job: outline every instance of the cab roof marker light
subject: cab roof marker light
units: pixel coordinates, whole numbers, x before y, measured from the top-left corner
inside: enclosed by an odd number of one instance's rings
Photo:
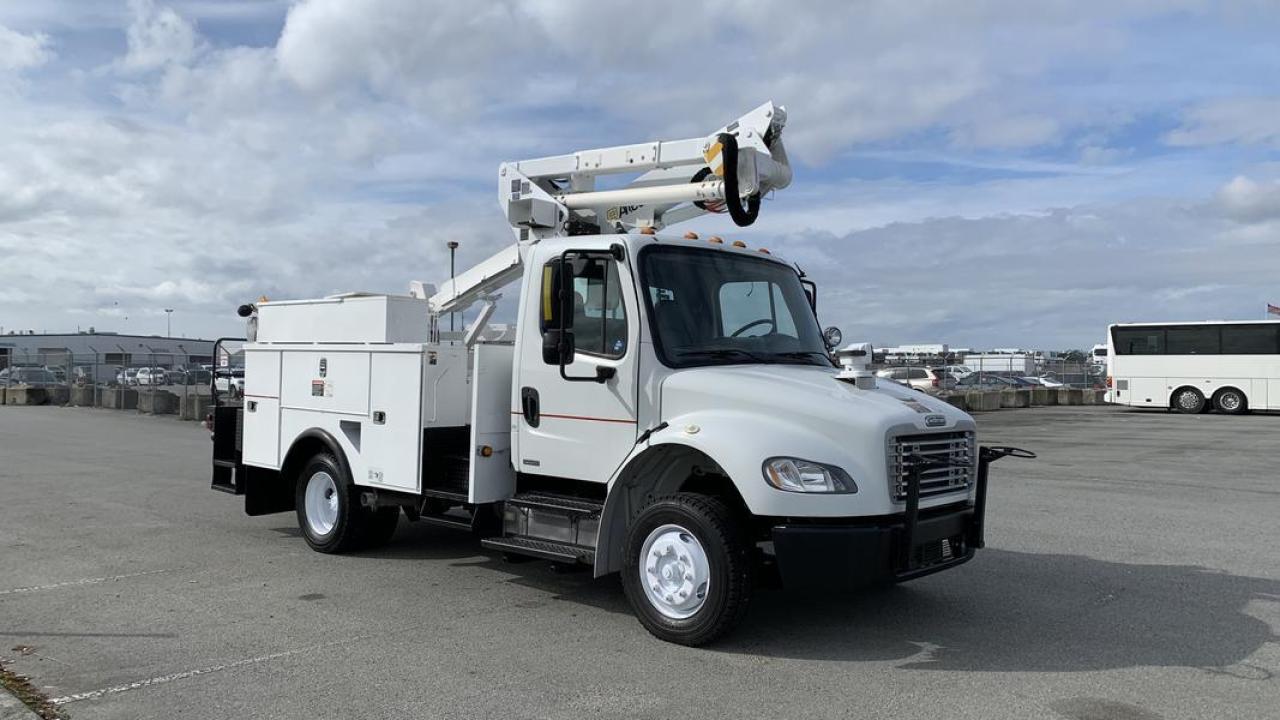
[[[733,247],[738,248],[746,248],[746,243],[740,240],[735,240],[732,244]]]
[[[699,239],[697,232],[689,231],[684,234],[684,239],[691,240],[695,240]]]
[[[712,244],[723,244],[723,240],[721,237],[712,235],[708,238],[708,242]]]

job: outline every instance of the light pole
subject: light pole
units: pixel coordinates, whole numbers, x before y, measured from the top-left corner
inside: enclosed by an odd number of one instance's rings
[[[455,260],[456,250],[460,244],[456,241],[448,241],[447,246],[450,251],[450,272],[451,284],[455,277]],[[450,316],[450,332],[454,332],[455,328],[455,314],[451,309]],[[452,289],[456,297],[456,288]]]
[[[172,337],[171,332],[171,316],[175,309],[169,308],[165,308],[164,311],[166,314],[166,337]]]

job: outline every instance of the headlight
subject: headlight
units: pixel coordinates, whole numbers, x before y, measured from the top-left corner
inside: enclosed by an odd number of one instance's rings
[[[811,493],[857,493],[857,487],[852,478],[840,468],[797,458],[777,457],[766,460],[763,466],[763,474],[768,483],[778,489],[785,491]]]

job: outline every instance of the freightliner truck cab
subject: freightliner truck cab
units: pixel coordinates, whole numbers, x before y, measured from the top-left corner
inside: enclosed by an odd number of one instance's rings
[[[387,543],[401,517],[470,530],[493,551],[591,568],[597,577],[618,573],[635,614],[648,630],[664,640],[694,645],[712,641],[739,621],[760,573],[779,573],[785,588],[855,587],[904,581],[963,564],[982,546],[987,463],[1014,450],[978,447],[973,418],[937,398],[875,377],[855,362],[841,368],[832,359],[833,334],[819,329],[815,287],[792,262],[737,241],[656,233],[660,227],[708,212],[727,211],[740,226],[755,220],[761,194],[787,186],[791,176],[781,138],[786,112],[768,103],[707,138],[627,146],[503,165],[499,192],[516,237],[513,246],[435,289],[416,282],[408,296],[355,294],[244,306],[255,335],[225,362],[245,368],[243,404],[217,399],[214,415],[214,489],[244,495],[249,514],[295,511],[306,542],[323,553]],[[491,337],[487,328],[500,288],[519,283],[515,339]],[[483,305],[461,337],[441,335],[439,318],[477,303]],[[645,173],[622,190],[593,190],[596,175],[627,171]]]

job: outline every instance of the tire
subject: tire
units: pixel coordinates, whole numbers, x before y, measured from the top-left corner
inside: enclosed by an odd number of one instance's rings
[[[1173,395],[1171,404],[1173,408],[1179,412],[1186,414],[1197,414],[1204,410],[1206,406],[1206,401],[1202,393],[1198,389],[1187,387],[1177,390]]]
[[[326,453],[319,453],[311,458],[304,467],[296,482],[295,505],[299,526],[307,543],[313,550],[328,554],[345,552],[359,547],[365,538],[366,511],[359,506],[356,492],[333,455]]]
[[[654,637],[680,645],[697,646],[708,643],[727,633],[743,617],[749,601],[752,584],[749,545],[739,521],[724,503],[713,497],[690,493],[682,493],[657,499],[637,516],[628,529],[622,573],[623,589],[639,621]]]
[[[1223,414],[1236,415],[1247,412],[1247,398],[1242,391],[1235,388],[1224,388],[1217,393],[1214,398],[1213,403],[1215,410]]]

